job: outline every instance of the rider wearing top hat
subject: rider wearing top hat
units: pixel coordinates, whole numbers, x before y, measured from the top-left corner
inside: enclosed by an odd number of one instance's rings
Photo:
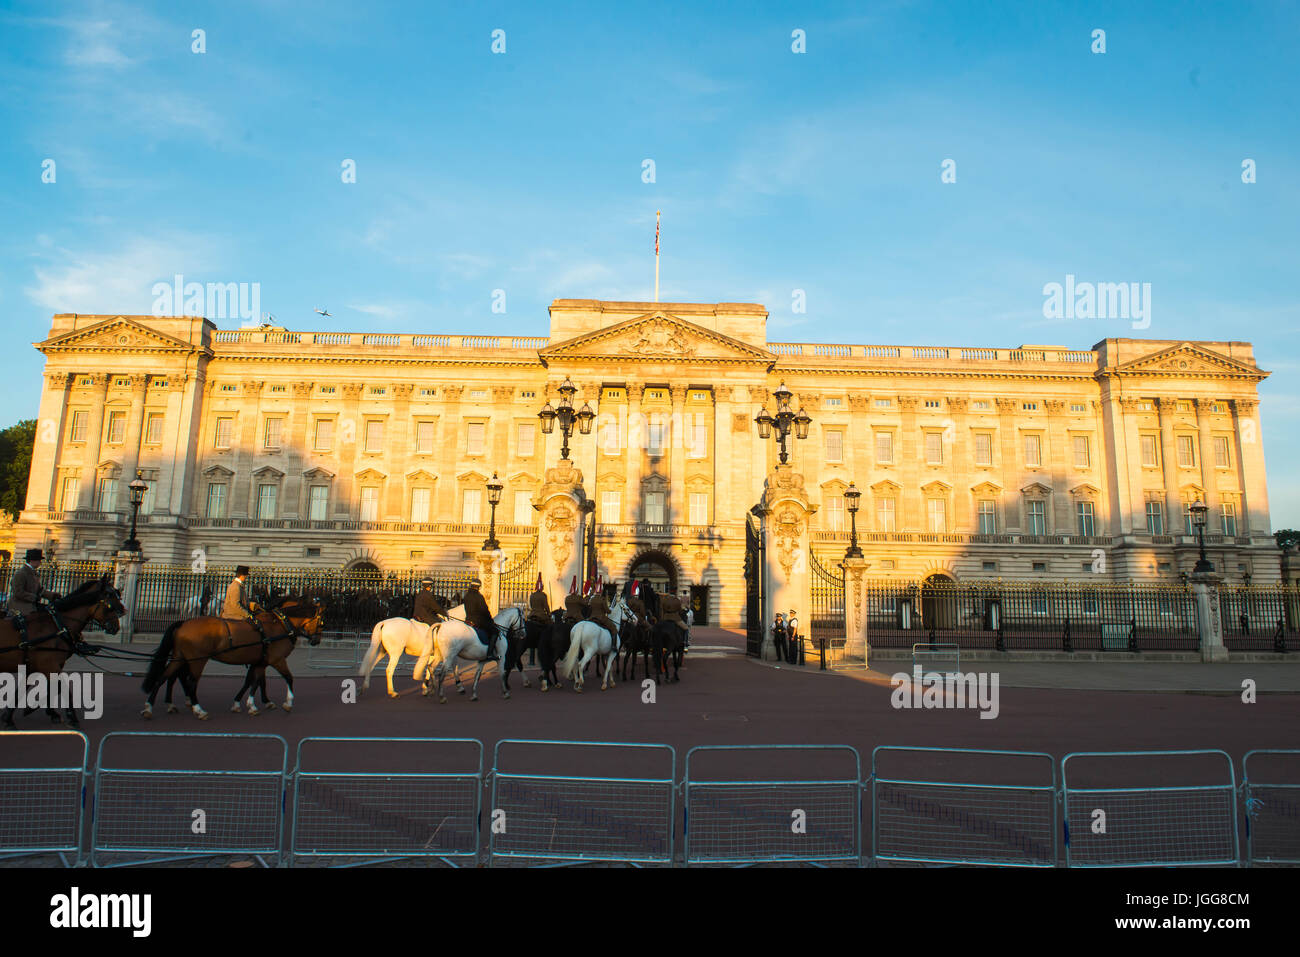
[[[57,600],[61,595],[44,589],[39,580],[38,570],[43,558],[43,551],[37,547],[26,550],[25,563],[14,572],[10,586],[9,615],[20,614],[27,616],[36,611],[40,602]]]

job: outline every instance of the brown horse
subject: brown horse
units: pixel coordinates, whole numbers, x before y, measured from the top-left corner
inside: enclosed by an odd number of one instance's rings
[[[55,675],[61,672],[69,657],[82,648],[81,635],[89,623],[95,622],[110,634],[118,631],[119,616],[125,614],[125,609],[109,575],[87,581],[70,594],[24,617],[26,625],[26,637],[19,632],[13,619],[0,621],[0,673],[18,674],[20,666],[29,674]],[[45,709],[53,722],[65,721],[69,727],[79,727],[75,709],[68,705],[62,717],[52,706]],[[0,724],[6,730],[14,730],[13,708],[5,708],[0,714]]]
[[[197,685],[208,659],[247,666],[245,683],[239,694],[247,688],[261,686],[264,693],[266,667],[273,667],[283,676],[288,687],[284,710],[291,711],[293,702],[293,679],[286,662],[299,637],[306,637],[312,645],[318,644],[324,616],[320,600],[290,596],[259,613],[263,634],[249,623],[208,616],[176,622],[169,626],[151,660],[141,688],[149,697],[140,715],[150,719],[158,689],[174,675],[178,675],[194,715],[203,721],[209,717],[197,699]],[[238,711],[238,693],[234,709]]]

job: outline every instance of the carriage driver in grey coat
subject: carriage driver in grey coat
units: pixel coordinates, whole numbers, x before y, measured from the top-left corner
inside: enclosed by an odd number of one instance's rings
[[[254,615],[255,610],[247,597],[246,580],[250,572],[249,566],[239,565],[236,569],[236,575],[227,589],[220,617],[224,619],[250,623],[265,637],[264,631]]]
[[[26,550],[25,563],[14,572],[11,582],[8,609],[10,615],[20,614],[26,617],[31,615],[37,608],[40,602],[57,600],[61,595],[44,589],[38,578],[38,570],[43,559],[43,551],[37,547]]]

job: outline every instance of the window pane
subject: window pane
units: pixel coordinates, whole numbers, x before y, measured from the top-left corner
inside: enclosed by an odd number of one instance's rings
[[[366,422],[365,443],[365,452],[378,452],[382,451],[384,438],[384,423],[380,420],[370,420]]]
[[[273,484],[259,484],[258,519],[272,519],[276,517],[276,504],[278,487]]]
[[[75,442],[84,442],[86,437],[87,421],[87,413],[83,411],[77,411],[73,413],[70,434],[70,441]]]
[[[429,523],[430,499],[430,488],[418,487],[412,490],[411,507],[411,521],[415,523]]]
[[[333,444],[334,426],[333,420],[324,419],[317,421],[315,428],[314,449],[322,451],[327,451],[331,449]]]
[[[481,490],[473,489],[468,489],[464,491],[462,518],[462,524],[480,524],[481,508]]]
[[[1222,513],[1222,527],[1224,535],[1233,536],[1237,535],[1236,512],[1235,504],[1231,503],[1223,503],[1221,507]]]
[[[689,440],[688,457],[694,459],[701,459],[707,457],[707,425],[697,422],[691,426],[688,432]],[[697,419],[703,416],[696,416]]]
[[[663,449],[664,427],[663,422],[650,422],[648,428],[648,440],[649,454],[655,456],[661,455]]]
[[[68,477],[63,480],[62,487],[62,493],[60,509],[64,511],[69,511],[77,509],[78,505],[79,487],[79,479],[75,477]]]
[[[225,518],[226,484],[212,484],[208,486],[207,517],[212,518]]]
[[[943,456],[942,433],[926,433],[926,458],[927,464],[942,464]]]
[[[895,532],[895,501],[892,497],[878,500],[877,505],[877,520],[878,530],[885,532]]]
[[[1194,445],[1192,436],[1177,436],[1177,447],[1180,467],[1187,468],[1191,468],[1195,467],[1195,456]]]
[[[1141,445],[1141,453],[1142,465],[1146,467],[1154,467],[1158,464],[1157,460],[1156,441],[1155,436],[1149,435],[1143,435],[1140,437]]]
[[[1027,466],[1037,466],[1041,465],[1041,437],[1037,435],[1027,435],[1025,438],[1025,458]]]
[[[518,425],[518,456],[527,457],[534,455],[535,446],[536,426],[531,423]],[[430,429],[430,446],[432,442],[431,427]]]
[[[1090,454],[1088,437],[1084,436],[1074,436],[1073,440],[1075,468],[1087,468],[1090,464]]]
[[[154,508],[156,482],[152,481],[146,481],[146,489],[142,497],[139,512],[142,515],[152,515]]]
[[[108,437],[107,441],[111,443],[120,443],[124,440],[125,417],[125,412],[111,412],[109,416]]]
[[[434,436],[434,422],[418,422],[416,426],[416,452],[422,454],[429,454],[433,452]]]
[[[218,418],[216,424],[215,447],[220,448],[229,448],[231,445],[231,441],[233,429],[233,419],[228,417],[223,418]]]
[[[514,518],[514,524],[527,526],[534,524],[536,512],[532,506],[531,493],[524,491],[519,491],[515,493]]]
[[[1029,533],[1033,535],[1041,535],[1045,534],[1045,504],[1041,501],[1030,501],[1028,505]]]
[[[978,465],[991,465],[992,453],[992,436],[987,433],[977,433],[975,436],[975,463]]]
[[[841,531],[845,530],[844,507],[844,497],[828,497],[826,504],[827,523],[826,528],[831,531]]]
[[[379,487],[367,486],[361,489],[360,508],[360,521],[378,522]]]
[[[876,458],[879,463],[892,463],[893,459],[892,452],[892,433],[884,432],[876,433]]]
[[[1227,437],[1218,436],[1214,438],[1214,443],[1216,466],[1226,468],[1230,466],[1229,443]]]
[[[328,489],[326,486],[311,486],[309,494],[309,519],[313,521],[324,521],[327,517]]]
[[[101,512],[110,512],[115,511],[118,484],[118,480],[114,478],[105,478],[100,481],[99,498],[96,509]]]
[[[940,499],[928,499],[929,523],[931,532],[942,532],[946,531],[946,502]]]
[[[691,493],[689,500],[689,524],[698,526],[708,524],[708,506],[706,493]]]
[[[163,437],[163,427],[164,419],[161,414],[151,414],[148,418],[145,441],[149,444],[161,444]]]
[[[264,442],[265,447],[270,448],[278,448],[280,444],[281,428],[283,420],[278,418],[268,418],[265,423]]]
[[[1078,534],[1085,536],[1094,536],[1093,503],[1089,502],[1082,502],[1077,505],[1078,527]]]
[[[478,455],[483,453],[485,437],[485,423],[469,423],[467,427],[467,444],[466,448],[467,454],[474,455]]]
[[[1148,534],[1159,535],[1164,534],[1163,519],[1163,511],[1162,504],[1158,502],[1148,502],[1146,507]]]
[[[838,462],[842,461],[843,448],[843,432],[836,430],[830,430],[825,433],[826,450],[826,462]]]
[[[606,490],[602,492],[600,521],[605,524],[621,524],[621,494],[617,491]]]
[[[979,534],[996,534],[996,522],[995,503],[991,500],[981,500],[978,505],[979,529]]]
[[[644,523],[654,525],[664,524],[664,493],[658,492],[646,493],[645,500],[645,510]]]

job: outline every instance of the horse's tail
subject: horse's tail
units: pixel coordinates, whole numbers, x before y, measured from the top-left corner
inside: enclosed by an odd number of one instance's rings
[[[581,641],[577,639],[573,633],[582,622],[574,623],[573,629],[570,633],[570,641],[568,650],[564,658],[561,663],[560,667],[565,678],[571,678],[576,665],[577,659],[581,650]]]
[[[372,640],[361,665],[361,675],[368,675],[375,665],[382,647],[382,633],[384,621],[377,622],[372,631]]]
[[[148,695],[160,682],[162,674],[167,666],[175,645],[175,633],[182,623],[178,621],[168,626],[160,644],[153,654],[141,686],[143,691]]]

